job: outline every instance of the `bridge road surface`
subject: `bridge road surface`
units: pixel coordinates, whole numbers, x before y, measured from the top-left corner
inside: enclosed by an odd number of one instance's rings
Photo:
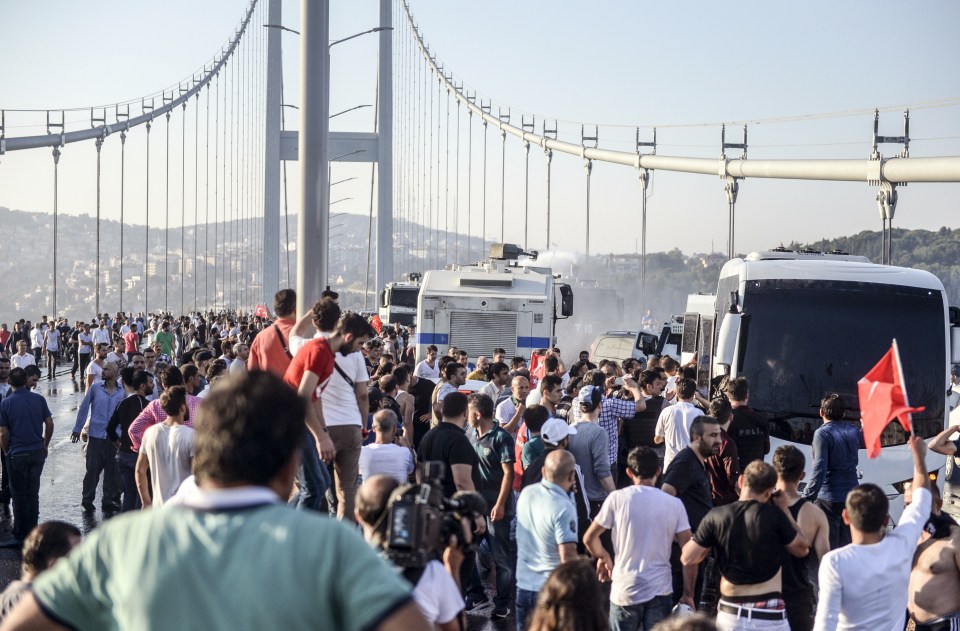
[[[52,381],[46,378],[46,368],[36,391],[46,398],[54,420],[54,433],[42,474],[39,501],[39,522],[58,520],[73,524],[85,535],[102,523],[105,518],[100,509],[101,502],[102,482],[98,486],[94,512],[86,514],[81,505],[81,488],[86,465],[80,443],[74,444],[70,439],[79,406],[86,392],[80,390],[79,381],[70,379],[69,367],[60,367]],[[492,599],[495,591],[492,574],[485,579],[490,603],[478,610],[479,615],[468,615],[468,629],[479,631],[489,629],[516,629],[513,613],[505,620],[499,621],[488,620],[487,616],[492,609]],[[19,549],[0,548],[0,591],[20,576],[21,553]],[[12,514],[7,511],[0,511],[0,541],[11,538]]]

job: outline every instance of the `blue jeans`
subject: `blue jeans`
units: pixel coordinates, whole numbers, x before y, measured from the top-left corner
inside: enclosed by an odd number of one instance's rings
[[[634,605],[622,606],[611,603],[610,608],[609,622],[611,631],[639,631],[642,627],[643,631],[649,631],[658,623],[670,615],[672,606],[672,595],[657,596],[646,602]]]
[[[40,479],[46,457],[42,449],[7,456],[14,519],[13,534],[17,539],[23,540],[38,523]]]
[[[329,474],[326,467],[320,460],[316,442],[312,434],[307,431],[302,450],[302,460],[297,477],[298,492],[290,499],[289,504],[300,510],[308,509],[318,511],[323,510],[325,492],[330,485]]]
[[[517,631],[526,631],[529,625],[530,620],[528,618],[533,614],[539,593],[532,591],[523,589],[518,587],[516,591],[516,617]]]
[[[493,555],[496,568],[496,592],[494,603],[496,607],[507,607],[511,601],[516,559],[516,553],[510,540],[510,525],[513,519],[513,515],[507,515],[500,521],[491,521],[488,515],[486,519],[487,530],[482,539],[488,545]],[[467,596],[477,600],[485,599],[485,594],[478,567],[475,567],[470,583],[467,589]]]
[[[138,454],[121,447],[117,455],[117,463],[119,474],[119,478],[122,495],[121,511],[125,512],[133,510],[137,510],[141,508],[141,502],[136,485],[135,476],[135,471]]]

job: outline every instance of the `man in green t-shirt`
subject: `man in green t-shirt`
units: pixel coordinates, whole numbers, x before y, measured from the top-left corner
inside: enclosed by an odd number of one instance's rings
[[[174,355],[173,351],[174,343],[174,338],[170,330],[170,326],[168,322],[164,322],[161,326],[160,330],[155,337],[155,342],[160,344],[162,353],[172,358]]]
[[[197,486],[174,499],[176,505],[115,518],[93,532],[71,555],[35,580],[32,590],[4,621],[3,629],[221,629],[226,630],[309,629],[425,631],[429,628],[411,599],[411,587],[352,530],[333,520],[287,507],[281,500],[289,495],[298,466],[305,426],[305,403],[282,380],[267,372],[253,372],[233,377],[206,399],[197,419],[195,473]]]

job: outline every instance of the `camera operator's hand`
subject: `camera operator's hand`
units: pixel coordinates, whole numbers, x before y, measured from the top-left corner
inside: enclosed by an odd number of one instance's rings
[[[448,573],[456,579],[459,579],[461,565],[465,557],[462,547],[458,543],[456,536],[451,536],[447,547],[444,549],[442,557],[444,566]],[[466,533],[470,530],[464,527],[464,532]]]
[[[487,529],[485,517],[482,515],[475,515],[473,519],[474,523],[473,533],[477,535],[481,535],[485,534]]]

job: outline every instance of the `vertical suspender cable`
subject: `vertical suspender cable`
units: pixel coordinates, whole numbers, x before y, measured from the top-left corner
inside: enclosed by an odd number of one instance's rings
[[[95,143],[97,155],[96,159],[97,163],[96,172],[96,250],[95,273],[96,278],[95,283],[95,311],[98,317],[100,317],[100,295],[101,273],[100,265],[101,259],[101,241],[100,237],[101,233],[101,153],[104,137],[103,134],[96,139]]]
[[[472,262],[472,166],[472,119],[473,111],[468,109],[468,155],[467,172],[468,176],[467,195],[468,200],[467,207],[467,262]]]
[[[433,92],[430,88],[430,77],[428,73],[425,73],[425,85],[430,97],[429,125],[429,148],[428,165],[429,177],[427,190],[429,223],[430,221],[431,244],[435,250],[434,261],[435,261],[434,268],[439,258],[437,253],[438,247],[436,236],[435,225],[433,221]]]
[[[436,137],[436,163],[437,167],[436,188],[436,241],[437,245],[436,252],[436,268],[440,268],[445,267],[445,261],[441,264],[440,251],[440,197],[441,153],[440,149],[441,133],[441,81],[438,77],[437,82]],[[446,207],[443,211],[446,212]]]
[[[236,90],[236,79],[237,75],[236,66],[240,63],[234,59],[235,63],[231,65],[233,73],[228,92],[230,101],[230,108],[229,115],[225,112],[225,120],[230,132],[230,143],[229,147],[230,163],[230,172],[229,191],[230,195],[229,212],[228,226],[230,230],[225,230],[224,264],[227,268],[225,272],[225,292],[230,291],[230,299],[224,301],[229,309],[234,309],[236,294],[235,295],[233,261],[227,246],[229,234],[229,244],[235,244],[235,231],[236,227],[235,216],[236,196],[234,192],[236,180],[234,166],[234,128],[236,124],[236,119],[234,112],[235,99],[233,95]]]
[[[209,282],[209,205],[210,163],[209,159],[210,133],[210,83],[208,82],[206,86],[205,155],[205,219],[204,242],[204,309],[209,311],[210,305]]]
[[[545,249],[549,250],[551,247],[551,236],[550,232],[551,228],[551,179],[552,155],[552,149],[545,149],[546,163],[546,244]]]
[[[524,225],[524,250],[528,250],[529,238],[529,163],[530,145],[529,141],[524,140],[523,145],[525,156],[525,186]]]
[[[485,246],[487,233],[486,232],[487,198],[487,147],[488,133],[487,135],[488,123],[484,118],[483,123],[483,163],[482,176],[483,180],[482,193],[482,222],[481,241],[480,245],[481,251],[481,260],[483,257],[483,253]]]
[[[213,305],[214,311],[219,311],[219,305],[218,276],[220,267],[219,254],[220,214],[219,210],[220,206],[218,192],[220,180],[219,174],[220,132],[219,120],[220,116],[220,102],[219,71],[216,76],[215,115],[214,138],[214,191],[213,195],[214,203],[214,243],[213,290]]]
[[[144,279],[145,283],[144,302],[144,312],[146,316],[150,316],[149,307],[149,260],[150,238],[149,233],[150,227],[149,223],[150,197],[149,191],[150,187],[150,132],[152,125],[152,121],[147,121],[146,126],[146,165],[145,186],[146,190],[145,201],[145,238],[144,261]]]
[[[641,240],[640,300],[641,309],[646,309],[648,306],[645,300],[645,286],[647,254],[647,207],[649,176],[649,171],[646,169],[640,169],[640,180],[642,192]]]
[[[52,282],[53,286],[52,307],[53,316],[56,318],[58,314],[57,307],[57,273],[58,251],[58,167],[61,154],[59,146],[55,146],[52,152],[54,164],[53,193],[53,267]]]
[[[449,217],[450,213],[449,202],[449,191],[450,159],[449,144],[450,136],[449,132],[450,120],[450,94],[448,90],[446,112],[445,147],[445,170],[444,185],[445,189],[444,196],[444,242],[445,262],[450,263],[449,251],[450,247],[449,240]]]
[[[502,151],[501,158],[501,226],[500,241],[501,243],[505,242],[505,150],[506,132],[501,128]]]
[[[168,283],[170,275],[169,256],[169,230],[170,232],[169,220],[169,142],[170,120],[171,116],[170,111],[166,111],[166,145],[165,154],[166,166],[165,223],[165,259],[164,282],[164,312],[169,314],[168,295]]]
[[[187,101],[184,101],[182,108],[182,127],[181,150],[181,219],[180,234],[181,238],[180,251],[180,308],[179,315],[185,314],[185,294],[184,289],[186,274],[185,245],[185,171],[186,141],[186,115]]]
[[[121,167],[120,190],[120,248],[119,271],[119,312],[125,313],[123,307],[123,294],[125,282],[124,269],[124,260],[125,254],[124,247],[125,225],[125,218],[124,214],[125,206],[125,152],[126,130],[122,130],[120,134],[121,142]]]
[[[585,239],[586,261],[585,268],[588,272],[590,268],[590,199],[592,164],[592,160],[585,160],[584,165],[586,176],[586,206],[585,222],[586,224]]]
[[[459,207],[459,184],[460,180],[459,161],[460,116],[460,101],[457,99],[457,111],[456,146],[455,175],[456,178],[455,183],[454,220],[455,250],[455,261],[459,263],[459,227],[458,223]]]
[[[193,256],[193,278],[194,298],[192,311],[197,313],[198,307],[198,289],[197,274],[199,261],[198,256],[199,209],[198,207],[199,179],[199,163],[198,159],[199,143],[199,121],[200,93],[197,92],[195,103],[195,108],[194,167],[194,219],[193,242],[194,249]]]

